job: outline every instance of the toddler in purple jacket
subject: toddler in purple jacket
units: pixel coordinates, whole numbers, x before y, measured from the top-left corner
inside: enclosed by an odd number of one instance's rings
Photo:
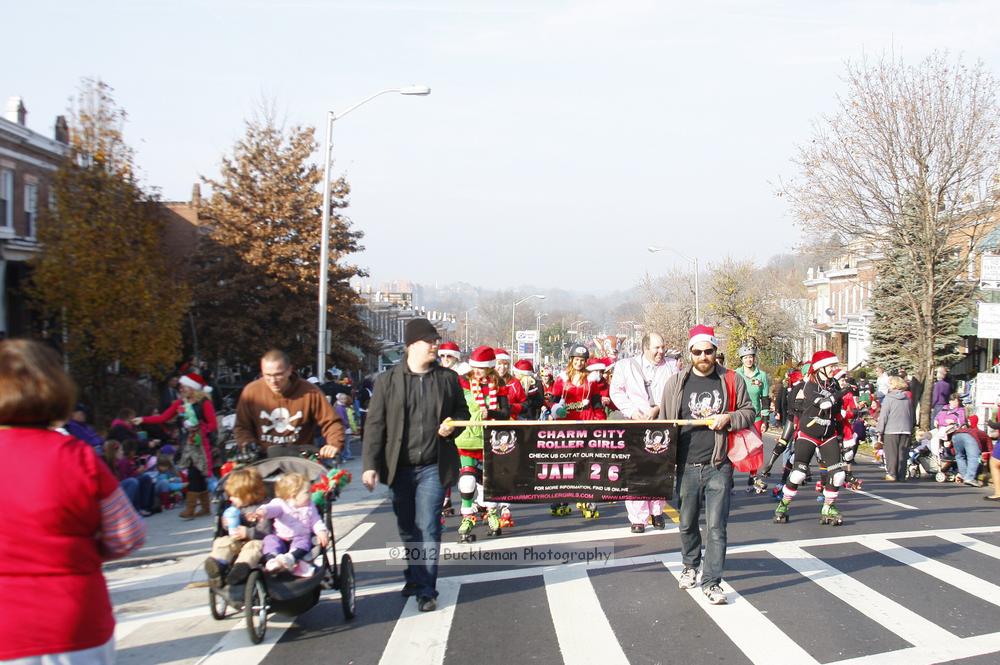
[[[275,489],[276,498],[256,510],[259,519],[273,519],[274,533],[263,538],[263,559],[266,571],[275,572],[286,570],[297,576],[310,576],[313,571],[312,565],[302,560],[311,548],[311,536],[315,533],[322,548],[329,544],[329,533],[317,509],[311,500],[308,479],[297,473],[286,473],[277,481]]]

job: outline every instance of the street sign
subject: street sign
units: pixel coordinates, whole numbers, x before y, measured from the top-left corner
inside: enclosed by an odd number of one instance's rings
[[[975,390],[975,397],[976,405],[980,407],[995,407],[1000,401],[1000,374],[987,372],[977,374]]]
[[[986,290],[1000,290],[1000,256],[981,256],[980,283],[980,288]]]
[[[978,305],[978,315],[977,336],[981,339],[1000,339],[1000,303],[994,303],[980,302]]]

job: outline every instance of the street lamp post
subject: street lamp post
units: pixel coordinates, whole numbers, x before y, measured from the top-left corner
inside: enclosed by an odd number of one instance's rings
[[[541,358],[541,351],[540,347],[541,345],[540,322],[541,318],[548,315],[546,313],[536,312],[536,330],[537,338],[535,344],[535,352],[534,363],[537,371]]]
[[[386,89],[378,92],[353,105],[338,115],[332,111],[327,112],[324,170],[323,204],[322,215],[318,307],[318,340],[316,376],[322,381],[325,377],[327,348],[328,344],[327,317],[328,277],[331,189],[330,184],[331,169],[332,131],[334,122],[357,108],[383,94],[394,93],[415,96],[427,96],[432,91],[426,86],[409,86],[407,87]]]
[[[465,347],[464,349],[466,354],[470,354],[469,320],[469,313],[474,310],[478,308],[478,306],[474,306],[465,312]]]
[[[657,253],[665,249],[674,253],[688,261],[694,263],[695,291],[695,324],[701,324],[699,294],[699,274],[698,261],[697,257],[692,258],[670,247],[661,247],[651,246],[646,249],[651,253]]]
[[[510,352],[513,358],[515,351],[515,333],[516,327],[515,318],[516,306],[532,298],[545,299],[546,296],[541,294],[532,294],[512,303],[512,319],[511,342]]]

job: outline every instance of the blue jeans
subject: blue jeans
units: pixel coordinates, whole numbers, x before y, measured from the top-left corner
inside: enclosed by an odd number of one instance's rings
[[[391,487],[393,509],[397,519],[397,526],[401,541],[407,545],[428,547],[420,556],[410,556],[404,574],[406,582],[415,588],[415,596],[437,598],[436,586],[438,559],[442,530],[440,515],[446,488],[442,485],[437,464],[413,467],[398,467]]]
[[[952,443],[954,447],[956,460],[958,469],[958,473],[964,481],[974,481],[978,473],[981,453],[981,449],[977,440],[973,435],[966,433],[957,433],[952,436]]]
[[[718,469],[709,464],[677,466],[677,481],[679,489],[679,529],[681,541],[682,559],[685,566],[699,568],[702,561],[702,538],[699,526],[699,516],[704,506],[707,535],[704,551],[704,567],[701,587],[706,588],[721,582],[727,550],[727,527],[730,508],[730,491],[733,485],[733,466],[727,462]]]

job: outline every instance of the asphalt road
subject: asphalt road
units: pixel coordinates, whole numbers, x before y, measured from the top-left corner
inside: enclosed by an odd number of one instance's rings
[[[865,481],[863,492],[843,492],[839,503],[846,517],[843,527],[821,526],[813,490],[804,487],[793,505],[789,524],[773,524],[771,496],[744,493],[745,474],[738,474],[729,527],[729,549],[724,587],[730,604],[710,607],[700,592],[679,590],[676,579],[681,569],[676,525],[639,535],[630,534],[623,504],[601,505],[601,519],[585,522],[576,510],[569,518],[551,518],[546,505],[514,506],[516,526],[497,539],[481,534],[474,545],[456,544],[457,517],[448,519],[444,549],[451,557],[478,551],[479,561],[453,560],[441,564],[439,610],[417,613],[414,601],[400,597],[401,569],[390,545],[398,540],[391,508],[383,491],[369,496],[357,481],[337,505],[335,528],[341,547],[348,547],[357,567],[357,618],[345,622],[337,591],[326,592],[318,605],[293,620],[274,618],[262,645],[251,645],[241,617],[211,620],[200,568],[209,537],[208,521],[180,523],[171,512],[150,519],[155,535],[145,550],[107,572],[119,618],[119,662],[155,663],[455,663],[484,665],[523,662],[559,663],[825,663],[1000,663],[1000,588],[991,581],[1000,568],[1000,506],[980,499],[987,491],[926,480],[888,484],[873,463],[861,463],[854,472]],[[548,563],[536,557],[588,551],[614,556],[598,563]]]

